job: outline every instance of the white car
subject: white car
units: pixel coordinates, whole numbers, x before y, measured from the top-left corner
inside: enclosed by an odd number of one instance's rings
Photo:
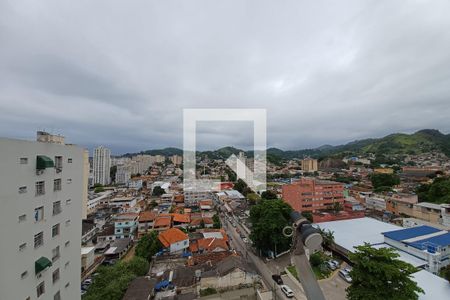
[[[332,261],[331,260],[326,262],[327,267],[331,270],[335,270],[337,269],[337,265]]]
[[[351,283],[352,281],[352,279],[349,274],[346,270],[340,270],[339,272],[339,276],[344,279],[347,283]]]
[[[294,297],[294,294],[292,290],[286,285],[281,285],[280,287],[282,291],[286,296],[286,297],[290,298]]]

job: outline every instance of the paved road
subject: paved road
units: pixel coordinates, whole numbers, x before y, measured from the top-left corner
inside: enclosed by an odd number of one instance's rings
[[[224,224],[224,228],[232,240],[231,242],[235,249],[243,253],[243,256],[254,264],[262,278],[267,287],[270,287],[271,289],[275,289],[275,295],[274,299],[288,299],[281,290],[279,286],[275,284],[271,277],[272,273],[266,265],[260,258],[253,254],[246,244],[245,244],[237,233],[235,228],[226,220],[222,219],[222,224]],[[304,296],[300,294],[290,299],[304,300]],[[242,227],[236,222],[237,226],[238,226],[242,233],[246,234],[245,233]]]

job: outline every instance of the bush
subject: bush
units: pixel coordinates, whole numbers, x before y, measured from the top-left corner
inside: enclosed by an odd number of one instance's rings
[[[212,295],[217,293],[217,290],[214,288],[208,287],[208,288],[200,290],[200,296],[205,296]]]
[[[324,260],[320,252],[317,252],[311,255],[309,260],[312,266],[320,266],[324,261]]]

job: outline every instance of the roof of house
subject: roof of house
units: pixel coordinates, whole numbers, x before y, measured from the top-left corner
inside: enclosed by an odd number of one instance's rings
[[[156,217],[156,214],[154,212],[150,211],[142,211],[144,212],[140,212],[139,217],[139,222],[145,222],[154,221]]]
[[[236,255],[230,255],[217,263],[216,270],[207,271],[202,274],[202,277],[214,277],[218,275],[223,276],[228,274],[236,269],[240,269],[246,272],[252,272],[251,268],[249,266],[245,260],[240,256]]]
[[[183,241],[188,239],[188,235],[184,233],[184,232],[177,228],[171,228],[159,234],[158,238],[164,246],[164,247],[168,247],[172,244],[176,243],[177,242]]]
[[[131,213],[127,212],[129,213],[121,213],[115,216],[114,219],[115,221],[124,220],[132,220],[136,219],[139,215],[138,213]]]
[[[226,241],[222,239],[214,238],[205,238],[197,241],[198,249],[199,250],[211,251],[216,249],[219,248],[224,249],[222,250],[227,250],[229,249]]]
[[[174,223],[175,222],[182,223],[188,223],[190,222],[190,218],[189,214],[183,214],[175,213],[173,214],[172,214]]]
[[[441,230],[436,228],[424,225],[420,226],[410,228],[391,231],[381,233],[386,237],[392,239],[392,240],[401,241],[413,238],[430,234],[435,233],[441,231]]]
[[[156,279],[154,279],[147,277],[137,277],[131,282],[122,300],[136,300],[147,299],[150,294],[151,294],[156,283]]]
[[[447,233],[427,238],[409,243],[408,244],[413,247],[419,249],[426,249],[427,246],[437,247],[437,246],[441,247],[445,247],[449,245],[450,245],[450,233],[447,232]]]
[[[443,299],[447,299],[450,294],[450,285],[448,281],[425,270],[420,271],[412,274],[412,279],[417,282],[418,286],[424,290],[425,294],[419,294],[419,300],[430,300]]]
[[[172,217],[170,216],[157,216],[154,222],[154,227],[163,227],[170,226],[171,224]]]

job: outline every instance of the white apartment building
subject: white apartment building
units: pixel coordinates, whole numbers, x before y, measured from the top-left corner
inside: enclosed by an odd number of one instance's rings
[[[83,197],[83,191],[87,181],[84,175],[84,149],[76,146],[64,144],[64,137],[54,136],[44,132],[38,132],[38,142],[0,138],[0,259],[0,299],[24,300],[47,299],[51,300],[68,299],[72,300],[80,299],[81,241],[81,224]]]
[[[115,181],[116,184],[127,184],[131,178],[131,172],[129,171],[129,167],[125,165],[117,165],[117,167]]]
[[[109,149],[102,146],[94,149],[93,163],[94,175],[94,184],[98,183],[104,185],[110,184],[110,173],[111,157],[111,153]]]

